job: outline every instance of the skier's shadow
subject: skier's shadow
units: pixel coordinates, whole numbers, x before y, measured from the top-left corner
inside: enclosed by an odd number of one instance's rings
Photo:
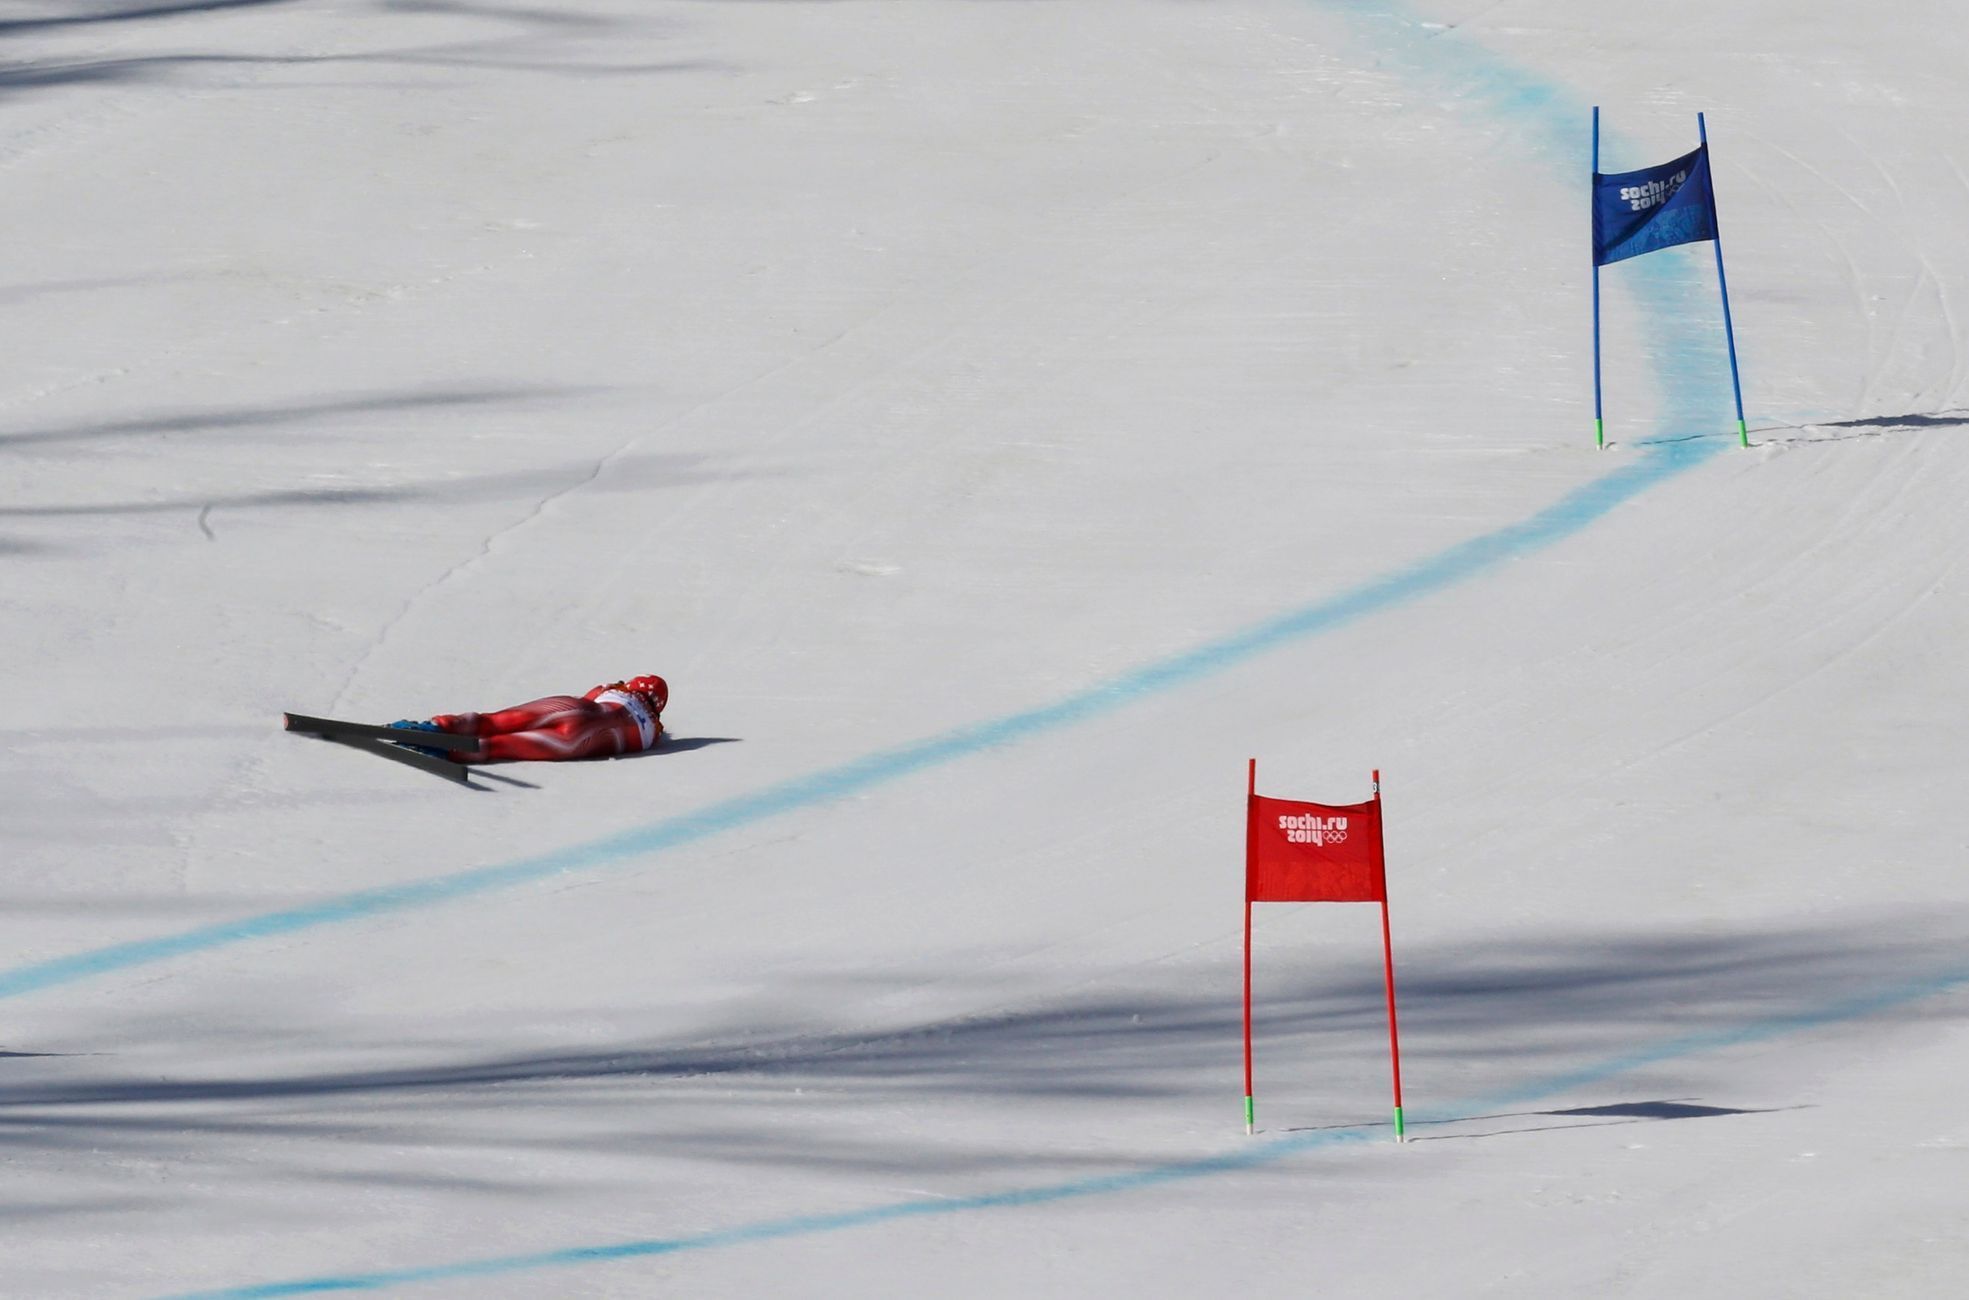
[[[679,753],[725,743],[739,743],[741,738],[727,737],[677,737],[665,736],[652,748],[631,754],[618,755],[607,761],[624,761],[645,759]]]
[[[699,737],[677,738],[665,737],[655,748],[630,754],[615,755],[582,761],[591,762],[621,762],[679,753],[725,743],[738,743],[740,738],[724,737]],[[490,765],[475,764],[470,767],[470,776],[496,782],[510,786],[536,790],[541,788],[538,784],[491,769]]]
[[[483,779],[510,786],[533,790],[537,790],[541,788],[538,784],[519,778],[488,770],[484,765],[473,765],[464,784],[470,787],[472,778]]]

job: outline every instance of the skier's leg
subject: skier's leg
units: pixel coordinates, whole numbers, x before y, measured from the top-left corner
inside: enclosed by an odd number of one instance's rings
[[[440,730],[456,734],[487,737],[530,731],[553,725],[568,717],[582,719],[601,711],[597,705],[575,696],[551,696],[488,713],[466,713],[455,715],[439,715],[431,719]]]
[[[479,752],[454,755],[462,762],[507,761],[563,761],[611,756],[638,750],[641,736],[634,720],[618,710],[598,709],[577,715],[556,717],[545,726],[525,731],[485,736]]]

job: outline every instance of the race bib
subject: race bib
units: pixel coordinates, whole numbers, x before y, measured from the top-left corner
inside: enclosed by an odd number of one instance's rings
[[[639,728],[642,749],[648,749],[653,745],[659,730],[659,724],[643,699],[635,694],[614,690],[606,690],[596,696],[597,703],[615,703],[626,709],[635,720]]]

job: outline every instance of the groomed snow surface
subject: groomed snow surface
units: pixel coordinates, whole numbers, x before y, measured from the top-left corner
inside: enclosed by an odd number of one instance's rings
[[[14,0],[0,16],[0,998],[0,1294],[35,1298],[367,1291],[412,1296],[1925,1297],[1955,1294],[1969,1261],[1969,867],[1965,545],[1969,545],[1969,41],[1952,2],[1230,1]],[[1258,1134],[1243,1134],[1239,1040],[1241,805],[1249,756],[1266,794],[1351,803],[1383,772],[1411,1139],[1392,1142],[1376,908],[1268,905],[1257,922]],[[282,709],[377,721],[500,705],[651,671],[671,681],[670,745],[633,761],[504,768],[478,792],[277,728]],[[1607,450],[1593,449],[1587,171],[1592,104],[1608,172],[1688,151],[1706,110],[1752,443],[1739,449],[1710,244],[1605,269]]]

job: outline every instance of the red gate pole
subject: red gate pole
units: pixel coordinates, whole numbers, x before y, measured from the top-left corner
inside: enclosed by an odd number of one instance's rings
[[[1384,943],[1384,964],[1390,1035],[1394,1107],[1394,1129],[1397,1142],[1405,1142],[1405,1133],[1398,1038],[1395,982],[1386,880],[1385,855],[1385,821],[1377,814],[1377,826],[1381,828],[1382,843],[1377,850],[1382,856],[1381,869],[1382,885],[1381,896],[1382,928]],[[1379,769],[1373,771],[1373,798],[1379,815],[1381,798]]]
[[[1244,889],[1243,945],[1243,1038],[1244,1060],[1244,1110],[1247,1136],[1255,1133],[1255,1108],[1253,1080],[1252,1021],[1252,908],[1250,882],[1252,855],[1251,801],[1255,796],[1255,771],[1256,761],[1253,757],[1249,762],[1246,820],[1247,828],[1247,874]]]

